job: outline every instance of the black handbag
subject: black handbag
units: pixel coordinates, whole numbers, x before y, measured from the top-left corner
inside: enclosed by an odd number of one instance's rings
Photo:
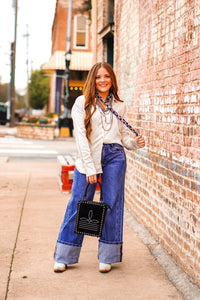
[[[108,208],[110,208],[109,204],[103,203],[102,189],[101,184],[98,180],[97,184],[98,183],[100,187],[100,202],[90,201],[87,200],[87,190],[90,184],[89,182],[87,185],[84,194],[83,198],[77,202],[77,211],[75,228],[74,232],[78,234],[82,234],[92,236],[101,237],[106,214]]]

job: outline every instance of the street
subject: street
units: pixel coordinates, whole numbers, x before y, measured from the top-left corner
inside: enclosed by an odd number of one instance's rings
[[[0,139],[0,157],[7,157],[10,161],[19,160],[50,161],[56,161],[58,155],[76,154],[75,142],[75,138],[68,138],[67,143],[65,139],[57,139],[52,141],[50,140],[43,140],[25,139],[16,137],[12,135],[3,135]],[[4,126],[0,126],[1,128]]]

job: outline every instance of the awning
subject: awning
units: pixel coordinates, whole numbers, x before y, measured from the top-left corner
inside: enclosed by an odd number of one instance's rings
[[[83,71],[87,71],[91,69],[92,65],[92,52],[74,51],[72,51],[72,54],[70,64],[70,69],[72,70]],[[55,51],[47,63],[43,64],[42,69],[45,72],[51,72],[57,70],[65,70],[65,51]]]

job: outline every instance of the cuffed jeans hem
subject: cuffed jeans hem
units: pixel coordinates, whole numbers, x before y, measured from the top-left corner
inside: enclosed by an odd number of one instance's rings
[[[110,263],[108,264],[120,262],[122,261],[122,244],[110,244],[103,242],[99,242],[99,246],[98,257],[99,261],[103,263]]]
[[[59,263],[68,264],[68,265],[78,263],[81,247],[65,244],[57,242],[55,249],[54,257],[55,261]]]

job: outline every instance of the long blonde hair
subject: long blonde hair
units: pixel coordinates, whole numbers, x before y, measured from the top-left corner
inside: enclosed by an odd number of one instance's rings
[[[114,97],[115,100],[120,101],[121,101],[118,95],[118,88],[115,74],[112,68],[109,64],[105,62],[100,62],[102,63],[97,63],[93,66],[89,72],[83,89],[83,93],[85,96],[85,110],[86,114],[85,116],[84,123],[86,130],[86,135],[89,141],[90,141],[90,135],[92,131],[91,120],[91,118],[96,109],[95,94],[95,90],[96,84],[95,86],[96,75],[99,69],[101,68],[105,68],[108,72],[110,74],[112,85],[110,89],[110,93],[112,93]],[[94,108],[93,113],[92,111],[92,107]]]

